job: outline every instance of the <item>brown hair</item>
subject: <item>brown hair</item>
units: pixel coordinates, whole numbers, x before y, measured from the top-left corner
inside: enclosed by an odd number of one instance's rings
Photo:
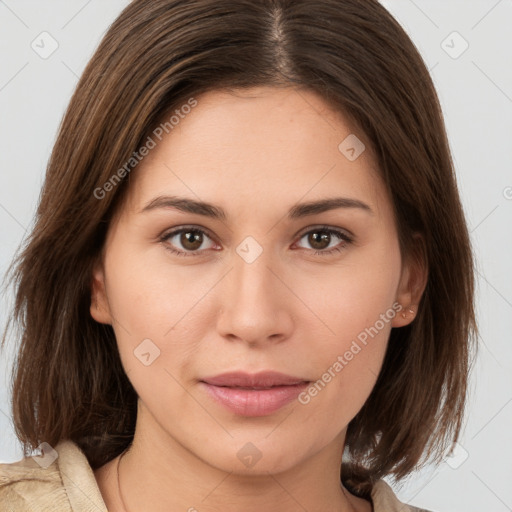
[[[97,193],[142,145],[158,123],[195,96],[214,89],[232,90],[262,85],[296,87],[315,92],[349,118],[369,141],[393,203],[402,254],[417,254],[428,267],[428,281],[414,323],[392,331],[383,367],[371,395],[348,427],[341,481],[355,494],[368,498],[374,481],[388,474],[400,479],[431,458],[439,462],[450,444],[458,439],[466,406],[472,342],[476,342],[473,259],[441,110],[433,83],[418,50],[394,18],[375,0],[133,0],[111,25],[80,79],[64,117],[49,162],[33,231],[11,266],[9,283],[16,285],[14,311],[1,344],[14,323],[21,341],[13,374],[13,413],[15,429],[26,454],[44,441],[53,446],[66,437],[80,445],[94,470],[115,457],[131,443],[135,428],[137,396],[122,367],[112,327],[95,322],[90,315],[92,268],[102,249],[109,223],[127,190],[127,175],[99,199]],[[420,233],[425,241],[422,252],[413,245],[414,233]]]

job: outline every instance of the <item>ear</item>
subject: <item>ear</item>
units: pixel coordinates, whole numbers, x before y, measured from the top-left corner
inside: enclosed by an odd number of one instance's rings
[[[100,323],[112,325],[110,310],[106,293],[104,270],[103,263],[99,260],[95,265],[93,270],[91,286],[91,299],[90,312],[93,319]]]
[[[408,256],[403,264],[400,282],[397,290],[396,301],[403,307],[393,319],[391,323],[392,327],[401,327],[410,324],[417,315],[418,310],[418,306],[426,286],[428,278],[428,266],[425,248],[425,242],[423,237],[420,233],[415,233],[411,249]]]

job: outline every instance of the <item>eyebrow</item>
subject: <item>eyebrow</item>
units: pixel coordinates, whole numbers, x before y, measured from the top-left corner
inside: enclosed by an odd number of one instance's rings
[[[147,203],[140,212],[141,213],[163,208],[173,208],[183,212],[200,215],[219,220],[227,220],[227,214],[221,207],[205,202],[182,197],[172,196],[158,196]],[[359,209],[373,216],[374,212],[369,205],[357,199],[341,197],[333,197],[294,205],[288,212],[288,219],[293,220],[318,214],[328,211],[341,208],[350,209]]]

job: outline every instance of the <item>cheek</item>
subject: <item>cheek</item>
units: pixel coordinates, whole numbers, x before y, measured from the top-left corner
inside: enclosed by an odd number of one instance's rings
[[[381,251],[370,253],[359,252],[357,264],[348,264],[336,269],[322,288],[318,289],[319,275],[308,282],[304,281],[299,293],[308,298],[308,304],[315,315],[308,315],[310,326],[315,325],[317,343],[310,347],[306,357],[317,371],[316,381],[302,397],[301,403],[316,408],[333,410],[341,424],[353,418],[364,404],[374,386],[381,368],[385,355],[393,318],[398,314],[395,300],[400,271],[400,258],[398,246],[383,246]]]
[[[307,358],[316,369],[315,380],[299,398],[299,403],[319,412],[330,411],[333,430],[349,423],[365,403],[375,384],[385,356],[394,310],[389,308],[382,318],[377,312],[376,318],[371,324],[364,321],[366,316],[361,313],[359,317],[339,316],[336,325],[338,336],[329,338],[324,337],[310,353]]]
[[[132,251],[112,250],[106,263],[107,291],[118,346],[124,370],[141,396],[146,389],[154,393],[156,389],[168,395],[170,374],[181,380],[176,369],[187,376],[194,355],[205,336],[205,326],[212,323],[205,313],[201,300],[213,286],[215,276],[198,275],[198,266],[181,267],[173,266],[164,258],[155,259]]]
[[[167,258],[163,248],[155,247],[145,251],[129,250],[123,253],[121,245],[119,249],[110,251],[110,260],[106,262],[108,279],[108,293],[111,309],[119,324],[125,325],[128,331],[146,336],[151,334],[157,338],[166,337],[171,330],[190,328],[190,314],[215,283],[215,275],[206,272],[206,267],[194,265],[178,265]]]
[[[398,245],[382,241],[348,252],[346,258],[333,265],[324,265],[311,269],[307,273],[304,269],[295,276],[290,275],[287,279],[294,283],[294,293],[304,301],[310,310],[300,321],[305,321],[312,327],[316,324],[322,336],[337,340],[334,344],[337,349],[343,349],[343,344],[356,337],[367,328],[371,327],[385,313],[393,314],[392,306],[395,302],[398,285],[400,279],[401,261]]]

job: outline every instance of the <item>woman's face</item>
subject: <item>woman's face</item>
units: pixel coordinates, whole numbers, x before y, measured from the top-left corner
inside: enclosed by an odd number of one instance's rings
[[[230,94],[217,91],[196,98],[198,104],[165,135],[131,173],[127,200],[110,226],[102,261],[94,271],[91,314],[97,321],[113,325],[123,366],[139,397],[136,439],[139,434],[161,454],[179,447],[200,460],[225,471],[259,473],[283,471],[321,453],[333,453],[340,459],[346,427],[364,404],[375,383],[382,364],[391,328],[410,323],[397,310],[409,307],[411,273],[401,258],[391,204],[368,149],[363,150],[364,137],[313,93],[288,89],[260,88]],[[242,372],[250,375],[270,370],[294,377],[286,386],[280,381],[220,381],[215,385],[203,382],[226,372]],[[329,199],[339,200],[333,208],[305,206]],[[299,381],[309,381],[309,385],[293,385]]]

